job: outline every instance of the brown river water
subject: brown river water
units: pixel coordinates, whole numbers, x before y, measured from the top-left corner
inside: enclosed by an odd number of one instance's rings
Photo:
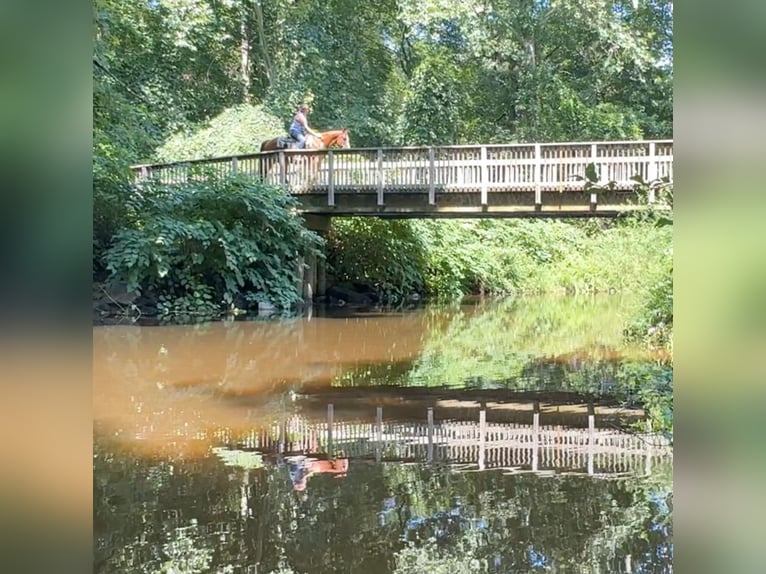
[[[188,326],[119,325],[94,328],[94,572],[204,573],[447,572],[672,572],[672,452],[661,437],[637,432],[643,415],[624,380],[630,369],[657,368],[662,358],[624,343],[622,333],[630,305],[619,296],[581,298],[538,297],[423,308],[408,311],[315,316],[273,321],[221,321]]]

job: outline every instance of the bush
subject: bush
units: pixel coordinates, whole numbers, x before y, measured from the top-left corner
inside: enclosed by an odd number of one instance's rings
[[[626,330],[628,339],[644,341],[650,347],[662,347],[672,351],[673,305],[673,271],[672,260],[668,257],[661,274],[656,278],[648,291],[643,304]]]
[[[513,292],[518,281],[516,252],[508,248],[506,228],[496,222],[473,220],[456,221],[423,221],[416,224],[418,230],[424,239],[427,249],[426,285],[428,294],[444,298],[456,298],[469,293],[499,294]]]
[[[328,236],[328,257],[331,273],[338,282],[360,282],[373,284],[387,303],[399,303],[409,294],[422,292],[424,287],[424,246],[409,221],[387,221],[375,218],[338,218],[333,220],[333,225]]]
[[[205,126],[192,133],[182,133],[174,135],[156,151],[157,161],[175,161],[245,154],[258,152],[262,141],[281,135],[286,132],[284,122],[259,105],[240,105],[226,110],[214,118]]]
[[[423,288],[429,296],[455,298],[472,293],[497,294],[554,292],[589,293],[629,290],[636,292],[646,290],[664,260],[663,254],[670,246],[671,230],[648,222],[613,223],[607,222],[574,222],[535,220],[423,220],[419,221],[345,220],[333,219],[328,259],[338,276],[347,281],[370,281],[386,286],[391,292],[402,293]]]
[[[616,377],[618,387],[621,393],[628,396],[627,404],[639,404],[644,410],[652,426],[652,430],[669,436],[673,435],[673,370],[669,365],[629,362],[622,365]]]
[[[157,301],[160,314],[171,317],[214,316],[241,298],[251,305],[265,300],[285,310],[301,300],[297,282],[298,267],[296,263],[303,254],[319,254],[320,237],[304,228],[302,220],[294,214],[295,201],[278,188],[257,184],[245,177],[234,176],[227,179],[212,178],[180,186],[147,185],[135,192],[128,203],[131,224],[116,233],[113,242],[104,255],[104,261],[112,282],[126,282],[128,291],[147,295]]]

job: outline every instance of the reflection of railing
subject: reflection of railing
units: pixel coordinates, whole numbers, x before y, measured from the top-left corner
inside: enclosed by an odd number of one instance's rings
[[[531,424],[486,423],[486,410],[480,410],[478,421],[434,420],[433,408],[428,408],[426,421],[383,421],[383,408],[378,407],[375,422],[335,421],[333,404],[328,406],[327,420],[311,421],[297,415],[280,424],[236,438],[219,435],[220,439],[265,453],[293,454],[297,453],[383,460],[439,462],[476,466],[480,469],[498,468],[513,472],[586,472],[590,475],[610,475],[641,470],[650,471],[653,458],[663,458],[671,456],[670,444],[664,437],[648,433],[640,435],[621,432],[613,429],[595,428],[595,413],[590,411],[588,429],[540,425],[540,412],[533,412]]]

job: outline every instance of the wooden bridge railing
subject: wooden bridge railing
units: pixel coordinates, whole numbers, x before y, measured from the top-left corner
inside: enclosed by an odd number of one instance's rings
[[[641,176],[646,182],[665,177],[673,179],[673,140],[625,141],[425,147],[362,148],[313,151],[283,151],[162,164],[133,166],[137,181],[153,179],[163,183],[183,183],[207,173],[219,174],[243,173],[273,184],[288,186],[292,193],[327,193],[327,205],[334,206],[336,192],[370,192],[378,195],[378,205],[383,205],[385,192],[428,192],[429,204],[436,204],[436,193],[465,192],[480,192],[483,204],[487,204],[487,195],[493,192],[534,191],[539,204],[542,191],[582,191],[586,165],[594,163],[602,183],[614,181],[617,189],[628,190],[635,188],[634,176]]]

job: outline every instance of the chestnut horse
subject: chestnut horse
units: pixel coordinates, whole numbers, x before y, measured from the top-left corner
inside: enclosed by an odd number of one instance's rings
[[[338,147],[347,149],[350,148],[350,138],[347,127],[340,130],[328,130],[319,134],[320,137],[307,136],[305,150],[320,150],[330,148]],[[279,137],[262,142],[260,148],[260,152],[278,151],[281,149],[296,149],[293,147],[284,148],[279,145],[280,140],[288,139],[293,143],[293,139]],[[313,179],[318,170],[321,157],[320,155],[312,155],[308,158],[309,179]],[[277,157],[273,155],[270,159],[262,158],[262,176],[271,172],[275,165],[278,165]],[[301,156],[290,154],[289,163],[291,164],[302,159]]]
[[[308,135],[306,141],[306,145],[305,149],[323,149],[333,147],[350,148],[350,140],[347,127],[340,130],[331,130],[320,133],[318,138]],[[294,144],[293,138],[278,137],[262,142],[259,152],[276,151],[280,149],[295,149],[292,144],[289,148],[282,148],[278,145],[280,140],[287,140]]]

